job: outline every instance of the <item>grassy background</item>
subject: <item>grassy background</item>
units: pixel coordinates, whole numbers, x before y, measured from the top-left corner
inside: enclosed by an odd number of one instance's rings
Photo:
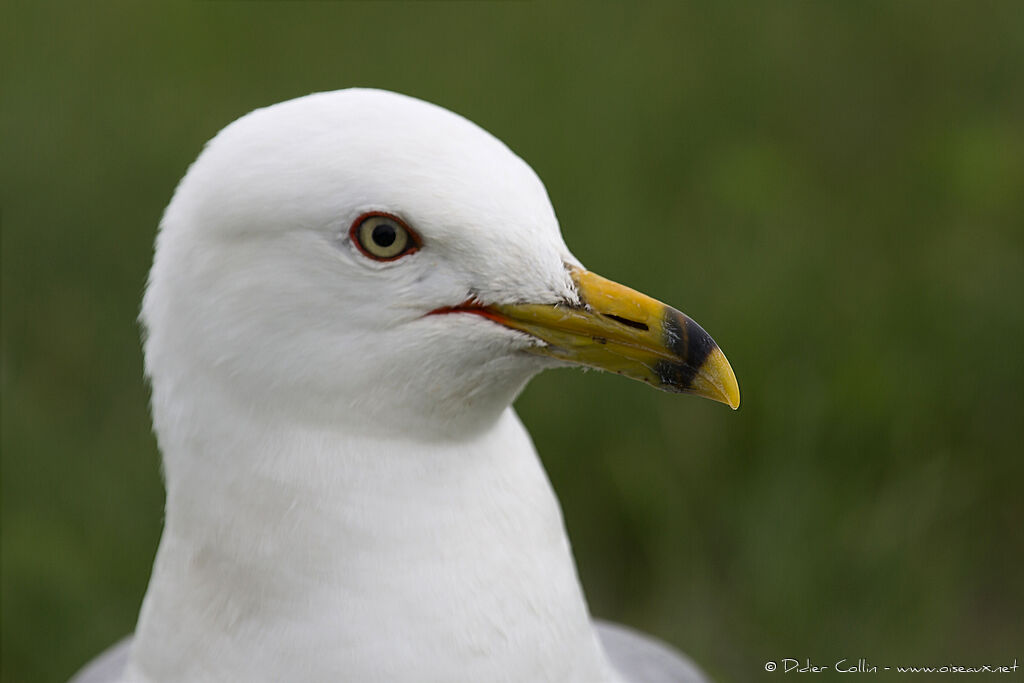
[[[643,628],[687,650],[722,682],[770,679],[763,662],[789,656],[828,665],[844,656],[881,665],[1010,663],[1024,657],[1024,457],[1024,303],[1024,6],[1017,2],[930,2],[496,3],[4,3],[0,23],[2,59],[2,681],[58,681],[133,626],[162,524],[159,460],[149,426],[136,318],[159,215],[188,164],[217,129],[254,107],[316,91],[361,84],[394,89],[442,104],[489,128],[532,164],[547,184],[569,244],[588,267],[676,305],[702,323],[725,349],[740,379],[744,401],[737,414],[709,402],[662,394],[618,377],[563,371],[536,378],[518,403],[560,495],[592,611]]]

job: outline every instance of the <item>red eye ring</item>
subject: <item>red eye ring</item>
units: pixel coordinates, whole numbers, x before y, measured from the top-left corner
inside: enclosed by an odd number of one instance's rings
[[[418,250],[422,245],[422,241],[418,234],[396,215],[381,211],[370,211],[362,214],[355,219],[348,233],[352,242],[363,255],[373,260],[386,262],[394,261]]]

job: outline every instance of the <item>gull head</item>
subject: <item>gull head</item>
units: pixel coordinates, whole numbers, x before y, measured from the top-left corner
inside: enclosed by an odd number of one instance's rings
[[[156,425],[176,420],[171,408],[187,388],[256,415],[342,426],[355,431],[443,435],[482,428],[498,417],[535,372],[557,365],[579,364],[617,372],[667,390],[699,394],[735,406],[740,401],[735,378],[719,348],[697,324],[676,310],[587,271],[566,247],[544,186],[532,169],[498,139],[464,118],[432,104],[385,91],[354,89],[312,95],[254,111],[229,125],[209,143],[181,181],[162,221],[142,314],[146,335],[146,370],[152,382]]]

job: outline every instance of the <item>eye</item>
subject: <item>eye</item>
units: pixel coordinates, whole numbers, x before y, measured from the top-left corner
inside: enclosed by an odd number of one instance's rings
[[[387,261],[395,260],[418,249],[420,245],[419,237],[398,217],[380,212],[362,214],[353,224],[350,230],[350,237],[364,255],[376,260]]]

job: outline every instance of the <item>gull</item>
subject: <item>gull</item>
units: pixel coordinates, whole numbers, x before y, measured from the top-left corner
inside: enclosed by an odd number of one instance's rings
[[[655,683],[706,680],[691,660],[649,636],[591,617],[579,582],[560,508],[530,438],[510,405],[531,377],[543,369],[576,364],[614,372],[671,392],[691,393],[738,407],[739,385],[722,351],[698,324],[671,307],[586,270],[565,245],[546,189],[533,170],[498,139],[456,113],[410,97],[380,90],[348,89],[305,96],[250,112],[218,133],[186,172],[162,218],[141,315],[154,427],[162,457],[167,499],[163,532],[134,635],[83,668],[74,683],[259,682],[263,681]]]

